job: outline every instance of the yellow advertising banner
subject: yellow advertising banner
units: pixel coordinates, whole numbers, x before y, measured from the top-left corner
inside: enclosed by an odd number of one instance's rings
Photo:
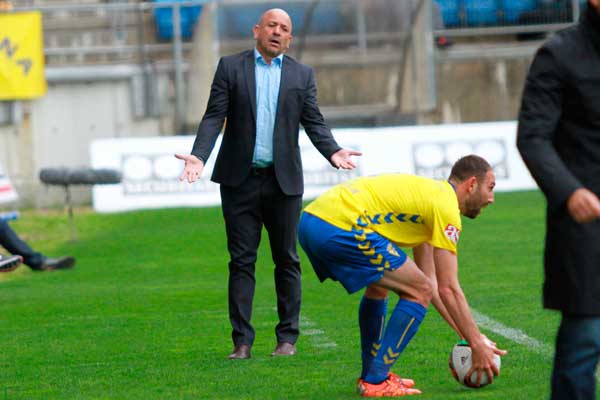
[[[40,12],[23,12],[19,13],[0,13],[0,100],[8,100],[29,99],[43,96],[47,89],[44,71],[43,38],[42,29],[42,17]]]

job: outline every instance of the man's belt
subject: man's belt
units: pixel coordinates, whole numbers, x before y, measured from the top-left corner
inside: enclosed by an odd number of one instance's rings
[[[275,174],[274,167],[272,166],[267,166],[269,167],[260,168],[252,167],[250,171],[250,175],[255,176],[274,176]]]

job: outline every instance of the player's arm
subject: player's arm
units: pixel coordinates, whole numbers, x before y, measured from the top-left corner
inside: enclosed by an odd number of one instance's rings
[[[424,243],[413,248],[413,254],[415,262],[417,265],[430,280],[433,287],[433,293],[431,302],[442,317],[458,335],[461,339],[465,339],[465,337],[460,330],[445,306],[439,295],[434,256],[434,247],[427,243]]]
[[[460,330],[445,306],[439,295],[437,279],[433,254],[433,247],[429,244],[425,243],[414,248],[413,249],[413,254],[415,261],[420,269],[423,271],[430,280],[434,289],[432,300],[433,305],[443,318],[458,335],[462,341],[465,337]],[[489,346],[496,347],[496,343],[492,341],[485,335],[481,334],[484,340]]]
[[[487,374],[489,382],[493,382],[493,376],[500,374],[495,364],[493,358],[494,353],[501,355],[506,354],[506,351],[489,346],[480,332],[471,314],[466,298],[458,280],[458,268],[457,255],[448,250],[439,248],[434,248],[434,260],[436,268],[439,295],[453,321],[454,321],[468,342],[472,350],[472,368],[468,375],[469,377],[473,371],[478,373],[477,383],[479,382],[482,373]]]

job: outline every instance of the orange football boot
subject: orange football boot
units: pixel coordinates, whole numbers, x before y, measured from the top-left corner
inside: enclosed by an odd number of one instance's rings
[[[405,387],[400,381],[389,378],[379,384],[371,384],[362,380],[359,381],[358,388],[358,393],[363,397],[389,397],[421,394],[421,390]]]
[[[412,388],[415,384],[414,380],[406,378],[402,378],[398,375],[392,372],[388,372],[388,379],[397,381],[401,383],[404,387],[408,388]]]
[[[407,378],[402,378],[398,375],[390,371],[388,374],[388,379],[396,381],[401,383],[404,387],[408,388],[412,388],[415,384],[414,380]],[[357,385],[361,385],[359,384],[364,381],[362,378],[358,378],[357,381]]]

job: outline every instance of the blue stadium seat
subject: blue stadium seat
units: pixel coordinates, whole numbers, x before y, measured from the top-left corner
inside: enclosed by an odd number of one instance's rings
[[[441,11],[442,17],[445,27],[456,26],[460,24],[460,15],[459,0],[435,0],[439,6]]]
[[[172,40],[173,36],[173,10],[170,6],[163,8],[154,8],[154,14],[157,38],[165,40]],[[181,33],[182,39],[190,39],[193,34],[194,27],[200,15],[202,8],[201,4],[197,6],[186,6],[180,8]],[[155,3],[179,1],[180,2],[185,0],[152,0]]]
[[[496,0],[464,0],[464,10],[467,24],[471,26],[486,25],[496,24],[498,21],[498,9]]]
[[[518,21],[519,16],[525,12],[534,10],[538,7],[537,0],[501,0],[501,6],[504,12],[504,21],[510,23],[514,23]]]

